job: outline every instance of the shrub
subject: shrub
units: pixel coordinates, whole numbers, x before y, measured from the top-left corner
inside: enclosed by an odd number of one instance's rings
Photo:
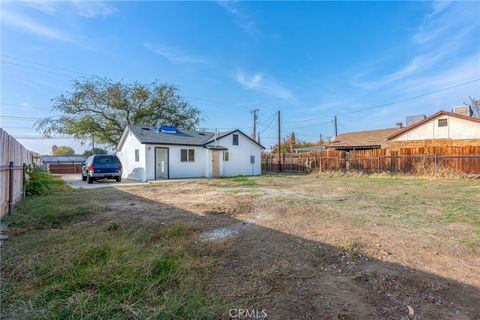
[[[47,194],[51,192],[52,186],[59,186],[64,185],[62,181],[53,177],[53,176],[48,173],[38,169],[34,168],[29,164],[26,168],[26,174],[28,175],[28,179],[26,182],[26,191],[28,196],[33,196]]]

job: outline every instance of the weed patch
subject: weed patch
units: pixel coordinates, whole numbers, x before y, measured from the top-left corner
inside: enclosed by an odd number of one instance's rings
[[[76,219],[87,215],[103,211],[108,210],[108,207],[92,199],[83,199],[78,195],[82,192],[73,192],[70,190],[55,190],[50,194],[43,196],[37,196],[29,197],[23,200],[16,205],[14,213],[6,216],[1,221],[11,228],[10,232],[23,232],[36,229],[46,229],[61,226],[70,223]]]
[[[204,319],[214,318],[225,309],[221,300],[204,295],[211,271],[215,269],[221,252],[196,244],[197,230],[189,224],[181,223],[166,224],[154,223],[146,226],[142,224],[127,224],[109,221],[101,223],[88,220],[88,216],[108,208],[98,202],[93,194],[82,189],[28,198],[20,202],[15,213],[5,219],[11,238],[2,247],[1,291],[2,301],[1,317],[11,319],[50,318],[54,319],[79,318],[109,319],[115,318]],[[85,201],[87,194],[92,197]]]

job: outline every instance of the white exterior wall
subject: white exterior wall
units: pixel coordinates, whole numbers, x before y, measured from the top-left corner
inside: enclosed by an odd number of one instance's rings
[[[436,139],[480,139],[480,123],[445,115],[441,115],[390,140],[391,141],[404,141],[413,140]],[[448,125],[444,127],[438,127],[438,119],[445,119],[446,117]]]
[[[212,177],[212,156],[213,150],[202,147],[192,146],[141,144],[132,133],[129,132],[121,148],[117,153],[123,167],[123,178],[142,181],[155,180],[155,147],[168,148],[169,179],[182,178]],[[218,140],[217,145],[228,148],[229,156],[229,161],[223,161],[224,158],[223,151],[219,150],[219,156],[220,176],[257,175],[261,175],[261,147],[256,144],[242,134],[236,133],[239,137],[239,145],[233,145],[233,138],[231,134]],[[195,149],[195,161],[191,162],[181,162],[181,149]],[[139,149],[139,161],[135,163],[135,149]],[[252,165],[249,158],[253,155],[256,162]]]
[[[254,175],[261,175],[261,147],[256,144],[242,134],[238,133],[233,133],[239,135],[239,145],[233,145],[233,139],[231,134],[218,140],[218,145],[228,148],[229,156],[229,161],[220,161],[223,162],[223,176],[230,176],[247,175],[245,176]],[[252,166],[250,162],[250,157],[251,155],[255,156],[255,162]],[[221,159],[223,160],[223,154]]]
[[[186,178],[209,177],[206,166],[208,159],[208,152],[210,151],[203,147],[183,146],[159,145],[147,144],[146,147],[146,180],[155,180],[155,147],[168,148],[169,152],[168,153],[169,179],[181,178]],[[195,149],[195,161],[191,162],[181,162],[181,149]]]
[[[116,154],[119,158],[122,164],[123,172],[121,177],[133,180],[146,181],[146,174],[145,165],[146,161],[145,154],[145,145],[141,144],[133,134],[129,132],[121,149]],[[139,149],[139,161],[135,163],[135,149]]]

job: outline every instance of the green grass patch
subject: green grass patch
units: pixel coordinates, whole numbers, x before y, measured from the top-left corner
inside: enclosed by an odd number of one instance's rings
[[[70,223],[80,217],[90,214],[108,210],[107,206],[102,204],[95,200],[88,197],[88,193],[80,191],[73,191],[69,189],[59,188],[52,190],[49,194],[42,196],[36,196],[28,197],[17,204],[13,213],[4,217],[1,222],[12,228],[10,232],[19,232],[37,229],[41,229],[57,227]]]
[[[237,176],[237,177],[221,179],[220,181],[215,181],[215,183],[209,183],[208,185],[212,187],[223,188],[230,188],[245,187],[245,188],[258,186],[258,184],[256,178],[249,177],[245,176]]]
[[[236,186],[245,187],[250,187],[257,186],[257,182],[254,178],[243,176],[239,176],[237,177],[231,178],[231,182],[232,181],[236,183]]]
[[[105,195],[98,196],[95,192],[87,190],[72,190],[67,192],[54,192],[48,195],[28,198],[20,202],[15,212],[4,220],[10,227],[6,230],[12,237],[2,245],[1,291],[2,301],[1,318],[10,319],[75,319],[79,318],[100,319],[133,319],[209,319],[217,317],[226,309],[221,300],[206,295],[206,288],[211,273],[220,262],[221,251],[196,241],[198,231],[190,225],[182,223],[169,224],[154,223],[148,225],[121,220],[102,222],[90,216],[106,208],[99,202]]]

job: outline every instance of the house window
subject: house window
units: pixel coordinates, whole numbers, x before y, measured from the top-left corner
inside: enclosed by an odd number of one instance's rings
[[[233,134],[232,137],[233,141],[233,145],[239,145],[239,138],[238,134]]]
[[[250,157],[250,163],[253,164],[255,163],[255,157],[256,156],[252,155]]]
[[[225,161],[229,161],[229,153],[228,151],[224,151],[223,156],[223,160]]]
[[[448,126],[448,121],[445,117],[445,119],[439,119],[438,122],[438,127],[444,127]]]
[[[195,159],[195,150],[193,149],[181,149],[181,162],[193,162]]]
[[[139,149],[135,149],[135,162],[139,162]]]

